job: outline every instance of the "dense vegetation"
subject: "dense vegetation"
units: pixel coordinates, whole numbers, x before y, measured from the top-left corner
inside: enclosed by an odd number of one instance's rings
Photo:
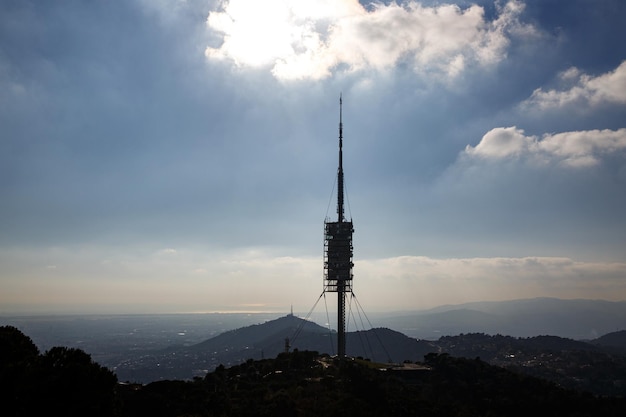
[[[4,399],[1,415],[7,416],[61,415],[68,416],[114,416],[115,408],[117,379],[113,372],[92,361],[90,356],[80,349],[60,347],[54,347],[41,355],[30,338],[21,333],[17,328],[3,325],[0,329],[0,391]]]
[[[146,385],[130,384],[117,384],[115,375],[91,360],[87,354],[78,349],[54,348],[41,355],[30,339],[13,327],[0,327],[0,381],[4,402],[2,416],[58,415],[127,416],[366,416],[392,415],[397,416],[526,416],[530,414],[569,416],[622,416],[626,410],[626,400],[622,398],[599,398],[592,395],[564,389],[544,380],[512,372],[477,359],[454,358],[446,354],[427,354],[423,366],[389,369],[364,360],[337,361],[325,355],[304,351],[281,354],[275,359],[253,360],[228,368],[220,366],[213,372],[191,381],[158,381]]]

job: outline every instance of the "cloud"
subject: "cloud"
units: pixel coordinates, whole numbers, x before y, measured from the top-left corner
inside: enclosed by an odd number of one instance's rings
[[[522,103],[522,108],[537,108],[541,110],[564,107],[576,104],[583,104],[593,106],[603,104],[626,104],[626,61],[623,61],[616,69],[596,77],[583,73],[578,68],[572,67],[561,73],[559,77],[564,84],[570,85],[568,89],[558,90],[553,89],[545,91],[541,88],[536,89],[528,99]]]
[[[588,130],[532,135],[512,125],[489,130],[476,145],[469,145],[435,182],[425,189],[418,202],[413,203],[412,211],[420,215],[415,217],[413,229],[421,238],[415,238],[416,245],[428,235],[428,244],[423,244],[422,253],[432,255],[444,253],[449,256],[573,256],[591,260],[599,254],[604,258],[621,259],[624,243],[626,196],[624,192],[626,181],[626,129],[610,130]]]
[[[178,253],[179,252],[175,249],[171,248],[166,248],[157,252],[158,255],[174,255]]]
[[[464,155],[471,158],[482,158],[495,160],[509,158],[522,158],[539,162],[551,162],[570,167],[578,168],[599,165],[603,156],[626,151],[626,128],[615,130],[596,130],[565,132],[556,134],[544,134],[542,138],[525,135],[524,131],[515,127],[498,127],[487,132],[476,147],[468,145],[464,151]]]
[[[206,20],[208,28],[221,35],[221,45],[207,47],[205,53],[208,59],[230,60],[238,67],[270,68],[275,77],[282,80],[297,79],[322,79],[331,76],[334,71],[383,71],[400,64],[408,64],[416,73],[443,74],[448,77],[455,77],[471,65],[491,65],[505,58],[510,36],[531,36],[536,32],[532,26],[520,23],[519,16],[524,11],[524,3],[513,0],[502,6],[497,3],[498,14],[493,21],[486,20],[483,7],[474,5],[464,9],[448,4],[426,7],[415,1],[387,4],[375,3],[367,10],[355,0],[330,1],[317,0],[304,3],[298,0],[260,2],[241,0],[230,0],[222,4],[221,10],[211,12]]]

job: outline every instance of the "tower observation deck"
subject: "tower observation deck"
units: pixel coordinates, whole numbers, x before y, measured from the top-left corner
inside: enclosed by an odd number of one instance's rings
[[[345,332],[346,304],[346,294],[352,293],[352,285],[353,251],[352,238],[354,230],[352,221],[347,221],[344,216],[344,198],[343,145],[342,100],[340,95],[339,136],[339,159],[337,175],[337,222],[325,220],[324,231],[325,235],[324,244],[324,292],[336,292],[338,299],[338,318],[337,322],[338,340],[338,345],[337,349],[339,358],[344,358],[346,350]]]

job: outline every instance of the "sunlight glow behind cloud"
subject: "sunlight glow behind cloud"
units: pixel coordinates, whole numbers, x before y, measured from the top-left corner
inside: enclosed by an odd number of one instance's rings
[[[338,1],[316,0],[304,3],[298,0],[275,0],[267,2],[232,0],[223,3],[220,11],[213,11],[207,17],[207,27],[222,36],[222,45],[206,48],[205,54],[208,59],[230,60],[238,67],[270,68],[275,77],[282,80],[299,79],[324,79],[340,68],[350,72],[369,70],[383,71],[405,62],[417,73],[441,74],[452,78],[460,74],[469,65],[491,65],[505,58],[510,36],[529,36],[535,33],[534,27],[519,23],[518,17],[525,7],[521,2],[513,0],[498,8],[499,15],[492,21],[485,20],[484,8],[476,5],[463,9],[456,5],[448,4],[426,7],[415,1],[385,4],[373,3],[369,11],[354,0],[342,0]]]

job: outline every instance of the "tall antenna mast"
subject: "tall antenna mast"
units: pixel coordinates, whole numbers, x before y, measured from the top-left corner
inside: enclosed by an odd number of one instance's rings
[[[339,123],[339,154],[338,173],[337,177],[338,181],[338,202],[337,206],[338,218],[338,222],[342,222],[344,219],[344,187],[343,160],[342,150],[343,144],[343,134],[342,111],[342,96],[341,94],[339,102],[340,106]]]
[[[338,318],[337,322],[338,340],[338,355],[340,359],[345,358],[346,352],[345,325],[345,306],[346,294],[352,292],[352,269],[353,265],[352,258],[353,253],[352,236],[354,231],[352,221],[346,221],[344,217],[344,180],[342,155],[343,139],[342,108],[342,98],[340,94],[339,137],[339,161],[337,177],[338,187],[338,204],[337,208],[338,216],[337,222],[325,221],[325,240],[324,263],[325,277],[324,292],[338,292]]]

